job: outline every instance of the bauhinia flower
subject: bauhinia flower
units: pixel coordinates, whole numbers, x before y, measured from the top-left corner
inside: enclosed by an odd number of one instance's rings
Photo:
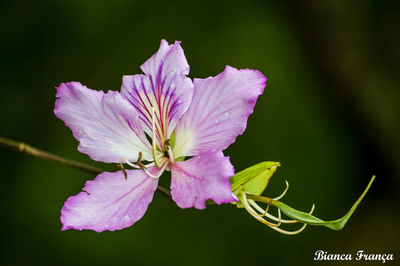
[[[64,121],[79,142],[78,150],[88,155],[94,160],[110,163],[122,163],[137,169],[101,173],[93,181],[87,181],[82,191],[65,202],[61,212],[62,230],[74,229],[79,230],[89,229],[99,232],[106,230],[118,230],[132,225],[144,215],[157,187],[159,178],[165,170],[171,171],[171,196],[179,207],[204,209],[206,200],[211,199],[217,204],[230,203],[238,200],[232,192],[229,178],[234,175],[234,169],[229,158],[224,156],[223,151],[245,130],[248,117],[252,113],[258,96],[263,93],[267,80],[259,71],[247,69],[240,70],[227,66],[223,72],[214,77],[192,80],[188,77],[189,67],[179,41],[171,45],[162,39],[159,50],[141,66],[143,74],[123,76],[121,92],[112,91],[106,92],[92,90],[78,82],[62,83],[57,89],[57,98],[55,108],[55,115]]]

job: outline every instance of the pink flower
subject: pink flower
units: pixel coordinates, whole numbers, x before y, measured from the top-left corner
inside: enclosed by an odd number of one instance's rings
[[[100,232],[107,230],[118,230],[132,225],[144,215],[157,187],[159,177],[166,170],[171,171],[171,196],[179,207],[205,209],[205,200],[210,199],[219,204],[237,201],[231,190],[229,178],[234,175],[234,169],[228,157],[224,156],[223,151],[245,130],[248,117],[252,112],[257,99],[264,90],[266,79],[259,71],[246,69],[238,70],[229,66],[217,76],[192,81],[188,77],[189,67],[179,42],[170,45],[163,39],[158,52],[143,64],[141,68],[145,75],[132,75],[124,76],[121,92],[111,91],[106,93],[89,89],[78,82],[62,83],[57,89],[55,113],[72,131],[74,136],[79,142],[78,150],[89,155],[94,160],[111,163],[126,163],[137,170],[126,170],[127,179],[122,171],[101,173],[93,180],[87,182],[82,192],[69,198],[65,203],[61,212],[62,230],[74,229],[81,230],[88,229]],[[186,156],[191,159],[182,161]]]

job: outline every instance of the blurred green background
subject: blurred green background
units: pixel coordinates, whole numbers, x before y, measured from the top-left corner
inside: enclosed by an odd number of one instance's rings
[[[309,227],[300,235],[286,236],[271,230],[254,219],[246,212],[229,205],[209,208],[201,211],[193,209],[182,210],[158,193],[144,217],[132,227],[121,231],[103,233],[70,231],[61,232],[60,209],[67,198],[78,193],[92,175],[0,147],[1,191],[1,235],[0,264],[5,265],[285,265],[312,265],[315,251],[320,249],[332,253],[354,253],[361,249],[368,253],[394,253],[398,262],[399,231],[400,123],[400,65],[399,2],[383,1],[230,1],[64,1],[1,1],[0,6],[0,74],[1,86],[0,109],[0,136],[16,139],[54,153],[114,171],[117,167],[93,162],[85,155],[77,151],[77,143],[70,131],[53,113],[56,87],[62,82],[79,81],[93,89],[120,90],[122,75],[140,73],[139,66],[157,51],[161,38],[171,41],[180,40],[191,68],[190,78],[203,78],[218,74],[227,65],[261,70],[268,78],[267,90],[259,99],[246,131],[225,153],[230,156],[237,171],[261,161],[270,160],[282,162],[265,194],[275,197],[284,189],[284,179],[292,185],[283,201],[301,210],[307,210],[316,202],[315,214],[324,219],[336,219],[345,214],[375,173],[377,178],[370,192],[342,231],[333,231],[325,228]],[[325,261],[317,264],[334,265],[338,263]],[[168,187],[168,177],[161,182]],[[349,265],[361,263],[353,260]]]

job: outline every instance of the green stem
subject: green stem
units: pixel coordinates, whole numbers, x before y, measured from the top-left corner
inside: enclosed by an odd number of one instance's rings
[[[66,158],[38,149],[27,144],[23,142],[20,142],[6,138],[0,137],[0,146],[2,146],[15,150],[19,152],[28,154],[46,160],[51,161],[75,168],[92,174],[99,174],[105,171],[104,170]],[[157,190],[158,192],[171,199],[171,195],[168,189],[158,185]]]

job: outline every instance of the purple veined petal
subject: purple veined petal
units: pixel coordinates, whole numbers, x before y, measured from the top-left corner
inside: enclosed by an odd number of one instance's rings
[[[110,91],[106,94],[102,91],[97,91],[89,89],[78,82],[72,82],[70,83],[62,83],[57,89],[57,98],[54,111],[57,117],[64,121],[67,126],[72,130],[74,137],[80,142],[78,149],[80,152],[88,154],[93,160],[118,163],[123,158],[130,161],[136,161],[138,157],[139,152],[142,152],[145,160],[152,160],[151,150],[151,146],[146,138],[140,121],[134,107],[117,92]]]
[[[68,198],[61,211],[61,221],[63,225],[62,230],[74,229],[77,230],[93,230],[99,232],[107,230],[112,231],[122,229],[131,226],[143,216],[146,211],[148,206],[152,199],[158,183],[158,179],[149,178],[142,170],[126,170],[128,176],[126,180],[123,171],[113,172],[104,172],[99,175],[92,181],[87,181],[82,192],[74,196]],[[150,172],[156,169],[149,168]]]
[[[160,140],[169,138],[177,122],[189,106],[193,92],[193,82],[186,76],[189,72],[189,66],[179,42],[170,45],[163,39],[158,52],[143,64],[141,68],[146,75],[128,75],[123,77],[123,82],[121,90],[121,94],[138,110],[139,118],[143,121],[146,133],[151,136],[152,134],[152,108],[154,108],[158,139]]]
[[[248,117],[253,111],[258,96],[263,93],[267,80],[261,72],[254,70],[244,69],[240,70],[227,66],[223,72],[216,76],[203,79],[194,79],[195,88],[191,104],[188,110],[182,117],[175,129],[176,137],[174,152],[175,157],[194,155],[211,149],[224,150],[235,141],[236,137],[244,132],[247,122]]]
[[[161,40],[160,46],[158,51],[141,66],[142,71],[147,75],[151,76],[156,75],[160,71],[174,70],[174,69],[184,75],[188,75],[190,68],[185,57],[183,50],[180,45],[180,42],[178,41],[171,45],[170,46],[166,40]],[[160,69],[160,65],[164,65],[162,70]]]
[[[232,194],[229,178],[234,175],[234,169],[228,157],[225,158],[222,151],[211,150],[206,152],[203,152],[192,158],[186,161],[180,162],[176,162],[170,166],[172,174],[171,185],[171,194],[173,199],[179,207],[184,208],[194,207],[198,209],[203,209],[206,207],[205,203],[207,199],[211,199],[218,204],[227,203],[237,201],[237,198]]]

